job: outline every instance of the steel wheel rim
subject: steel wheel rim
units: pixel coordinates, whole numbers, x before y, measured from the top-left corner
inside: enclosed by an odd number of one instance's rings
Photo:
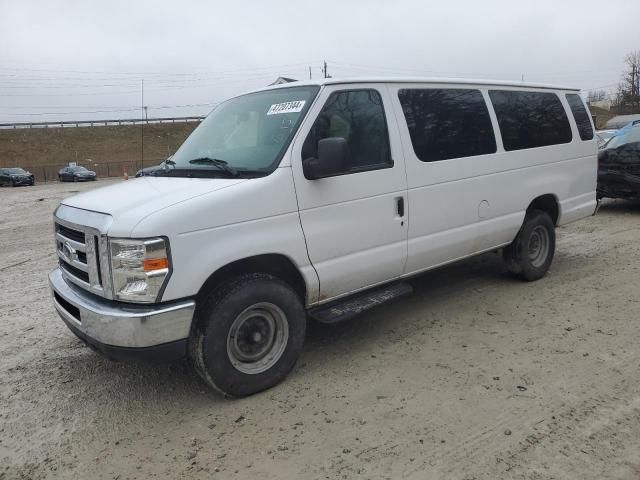
[[[232,365],[239,371],[246,374],[259,374],[271,368],[278,362],[285,350],[288,341],[289,329],[287,318],[283,311],[273,303],[261,302],[248,307],[236,317],[232,324],[227,337],[227,354]]]
[[[544,227],[539,225],[534,228],[529,238],[527,249],[528,258],[531,264],[535,267],[541,267],[546,261],[548,256],[550,243],[550,239],[548,231]]]

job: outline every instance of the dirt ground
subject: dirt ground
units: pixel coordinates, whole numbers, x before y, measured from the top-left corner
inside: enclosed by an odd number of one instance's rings
[[[61,199],[75,192],[109,183],[101,180],[95,184],[49,184],[0,191],[0,479],[213,479],[365,478],[378,479],[635,479],[640,478],[640,307],[640,206],[622,202],[608,202],[596,216],[559,229],[556,258],[547,277],[531,284],[511,279],[494,253],[431,272],[412,281],[416,293],[335,327],[311,325],[302,359],[288,379],[279,387],[243,400],[228,400],[207,389],[185,362],[162,366],[113,363],[96,355],[71,334],[53,311],[45,275],[55,264],[50,215]]]

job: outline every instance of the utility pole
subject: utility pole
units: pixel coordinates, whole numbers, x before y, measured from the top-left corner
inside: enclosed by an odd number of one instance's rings
[[[144,113],[145,109],[144,104],[144,81],[142,78],[141,83],[141,164],[140,168],[144,168]]]
[[[327,63],[325,60],[323,63],[323,74],[324,78],[328,78],[327,69]]]
[[[311,66],[307,67],[309,68],[309,78],[311,81],[312,77],[312,70]]]

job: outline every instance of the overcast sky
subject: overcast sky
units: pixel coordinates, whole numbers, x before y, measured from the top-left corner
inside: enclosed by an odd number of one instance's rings
[[[0,0],[0,122],[140,117],[141,82],[144,78],[144,101],[150,117],[206,114],[214,103],[236,93],[267,85],[280,75],[308,79],[310,65],[315,78],[321,76],[322,61],[327,60],[329,74],[335,77],[376,75],[399,76],[446,76],[521,80],[560,84],[582,88],[614,90],[622,72],[625,53],[640,49],[640,0],[437,1],[365,0],[209,1]]]

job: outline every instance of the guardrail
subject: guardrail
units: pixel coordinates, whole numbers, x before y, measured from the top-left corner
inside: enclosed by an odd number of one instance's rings
[[[83,127],[106,126],[131,125],[169,123],[177,123],[200,122],[206,117],[200,116],[190,116],[186,117],[169,117],[142,119],[138,118],[130,119],[89,120],[38,122],[2,123],[0,123],[0,129],[47,128],[68,128]]]

